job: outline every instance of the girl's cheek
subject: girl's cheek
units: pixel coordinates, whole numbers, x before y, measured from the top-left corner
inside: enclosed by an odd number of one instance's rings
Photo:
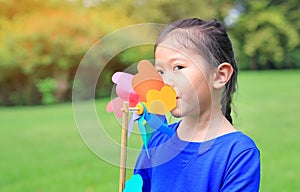
[[[170,73],[167,72],[165,73],[161,76],[165,84],[169,85],[173,87],[175,86],[176,82],[176,77]]]
[[[185,88],[185,87],[187,88],[191,86],[191,84],[189,80],[186,76],[182,74],[178,74],[175,78],[174,82],[174,86],[179,86],[177,87]]]

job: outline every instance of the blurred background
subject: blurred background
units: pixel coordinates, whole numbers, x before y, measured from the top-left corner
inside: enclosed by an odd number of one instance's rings
[[[111,0],[86,0],[82,1],[70,0],[61,1],[53,0],[48,1],[26,0],[21,1],[9,0],[1,0],[0,13],[0,68],[0,104],[9,106],[14,105],[31,105],[55,103],[70,101],[70,96],[73,78],[80,61],[89,48],[100,38],[115,30],[131,25],[145,22],[168,23],[177,19],[188,17],[199,17],[205,19],[215,18],[224,22],[228,29],[234,44],[238,62],[241,69],[250,70],[275,69],[293,69],[300,68],[299,39],[300,20],[299,11],[300,4],[296,0],[282,1],[275,0],[243,1],[222,0],[200,1],[193,0],[186,2],[171,0],[158,1],[136,0],[115,1]],[[119,54],[113,61],[115,64],[107,70],[114,71],[133,62],[139,54],[134,54],[130,53]],[[107,86],[98,87],[96,97],[107,96],[111,87]],[[102,80],[105,85],[110,79],[109,74]],[[152,54],[152,50],[145,50],[143,55]]]
[[[93,44],[106,35],[123,27],[143,23],[169,23],[177,19],[196,17],[209,20],[214,18],[223,22],[227,28],[233,43],[236,56],[240,68],[239,89],[235,100],[237,113],[235,117],[237,127],[251,136],[256,142],[262,153],[262,182],[261,191],[300,191],[298,179],[300,175],[299,135],[297,128],[299,125],[300,69],[300,4],[298,0],[213,0],[205,1],[191,0],[187,1],[171,0],[55,0],[42,1],[36,0],[0,0],[0,176],[0,191],[116,191],[118,187],[118,168],[110,165],[95,156],[84,144],[77,131],[71,106],[73,80],[81,59]],[[100,111],[105,111],[105,106],[109,99],[112,87],[111,76],[115,71],[122,70],[141,59],[152,58],[152,47],[144,46],[128,49],[113,57],[101,76],[94,96],[84,99],[97,99],[96,103]],[[115,132],[116,138],[120,137],[119,132]],[[108,114],[106,118],[114,118]],[[115,126],[113,123],[106,126]]]

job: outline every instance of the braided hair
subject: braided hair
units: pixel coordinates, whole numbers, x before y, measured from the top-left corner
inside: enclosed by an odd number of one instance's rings
[[[231,64],[233,68],[233,73],[229,81],[226,83],[224,91],[222,95],[221,104],[221,109],[223,114],[230,123],[232,123],[231,111],[232,95],[236,91],[237,81],[238,67],[235,59],[231,41],[224,26],[219,22],[215,20],[210,21],[206,21],[196,18],[191,18],[189,19],[179,20],[172,23],[165,28],[160,34],[154,47],[154,52],[159,44],[163,42],[167,37],[169,35],[176,33],[175,37],[178,42],[183,46],[201,55],[214,67],[226,62]]]

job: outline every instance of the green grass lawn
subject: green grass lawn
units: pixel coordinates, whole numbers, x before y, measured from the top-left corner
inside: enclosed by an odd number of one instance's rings
[[[262,167],[262,176],[261,191],[265,192],[272,191],[281,192],[300,191],[300,184],[299,180],[300,172],[300,144],[299,140],[300,136],[299,128],[300,124],[300,120],[299,116],[300,112],[300,71],[269,71],[267,72],[242,72],[240,77],[239,88],[239,93],[237,94],[236,103],[238,113],[237,118],[237,127],[242,130],[253,138],[260,149],[261,153]]]
[[[14,107],[10,108],[0,107],[0,191],[6,192],[33,191],[78,191],[91,192],[95,191],[106,192],[113,192],[118,190],[119,169],[97,157],[85,144],[78,132],[74,118],[71,103],[56,105],[32,107]],[[237,114],[234,119],[236,127],[253,138],[261,151],[262,169],[261,191],[266,192],[272,191],[281,192],[300,191],[300,183],[297,179],[300,175],[300,134],[298,130],[300,123],[299,117],[300,107],[300,71],[266,71],[264,72],[241,72],[239,79],[239,89],[235,99]],[[104,113],[107,99],[96,102],[103,126],[109,126],[108,133],[114,140],[118,141],[120,137],[120,128],[114,128],[117,124],[112,115]],[[133,137],[130,142],[141,144],[139,140]],[[103,149],[110,148],[103,144]]]

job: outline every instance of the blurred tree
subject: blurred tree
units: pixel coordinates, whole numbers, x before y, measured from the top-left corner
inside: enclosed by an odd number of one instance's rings
[[[232,0],[213,0],[207,1],[191,0],[187,1],[169,0],[125,0],[121,3],[117,0],[111,0],[109,1],[103,1],[102,5],[113,7],[120,7],[125,10],[128,15],[138,22],[147,22],[164,23],[166,24],[178,19],[181,19],[189,17],[197,17],[205,19],[211,19],[213,18],[220,19],[224,18],[232,7],[234,3]]]
[[[104,1],[100,0],[51,0],[47,1],[31,0],[0,0],[0,104],[38,104],[42,102],[48,103],[64,101],[70,99],[70,94],[73,78],[80,60],[91,45],[100,38],[117,29],[137,23],[169,23],[175,20],[190,17],[197,17],[205,19],[212,19],[225,20],[231,34],[241,68],[248,69],[264,69],[293,68],[300,67],[299,42],[300,18],[299,11],[300,5],[297,0],[215,0],[205,1],[191,0],[187,1],[169,0],[125,0],[121,2],[117,0]],[[101,97],[111,90],[102,87],[109,84],[111,75],[114,71],[124,69],[128,65],[143,59],[152,59],[153,50],[150,45],[132,47],[113,57],[105,74],[100,80],[104,80],[102,85],[97,87],[96,94]],[[115,41],[119,44],[126,44],[130,39],[121,38]],[[109,45],[104,52],[104,57],[111,57]],[[84,86],[89,83],[88,77],[85,82],[76,82],[76,86]],[[95,70],[90,66],[86,70],[86,77]],[[134,35],[134,37],[142,38],[145,33],[141,32]],[[100,62],[94,58],[90,59],[94,62]],[[90,93],[82,98],[90,98]]]
[[[23,1],[15,0],[0,0],[0,17],[3,17],[11,20],[12,19],[17,16],[22,15],[35,11],[51,7],[57,7],[58,0],[49,0],[45,1],[35,0],[21,0]],[[60,2],[60,7],[63,3],[64,4],[68,6],[69,4],[65,2]]]
[[[108,8],[106,9],[115,9],[122,10],[131,18],[136,22],[141,23],[154,23],[167,24],[176,20],[191,17],[197,17],[210,20],[214,18],[221,20],[227,15],[229,10],[233,7],[234,3],[232,0],[213,0],[207,1],[191,0],[187,1],[169,0],[125,0],[121,3],[117,0],[112,0],[108,1],[100,1],[102,2],[94,5],[95,6],[103,6]],[[136,62],[142,59],[153,59],[153,46],[146,45],[148,46],[137,47],[124,51],[120,56],[121,61],[126,64],[131,64]]]
[[[186,17],[217,18],[219,19],[225,16],[232,5],[232,2],[228,0],[222,0],[202,1],[192,0],[188,2],[184,2],[172,0],[155,0],[151,1],[145,0],[125,0],[121,2],[116,0],[106,1],[88,0],[84,1],[78,0],[67,1],[51,0],[47,1],[29,0],[20,1],[14,0],[9,1],[1,1],[0,24],[1,33],[0,40],[0,58],[2,62],[0,64],[1,69],[0,76],[0,92],[3,103],[16,103],[20,104],[29,103],[40,103],[43,99],[44,93],[50,94],[50,90],[39,89],[40,79],[54,79],[55,85],[54,93],[56,101],[63,101],[70,97],[69,91],[72,78],[81,58],[86,50],[94,41],[115,29],[134,23],[148,22],[167,23],[177,19]],[[111,61],[113,62],[129,64],[134,63],[141,59],[141,56],[151,58],[152,54],[152,47],[146,46],[148,48],[138,47],[126,50]],[[120,69],[119,66],[112,64],[113,70]],[[54,89],[50,85],[45,88]],[[98,92],[101,88],[97,92],[99,96],[104,94]],[[90,7],[85,9],[82,5]]]
[[[300,26],[300,14],[299,16],[300,5],[297,0],[279,1],[281,0],[254,0],[250,1],[239,1],[244,9],[237,21],[230,30],[235,39],[237,53],[242,68],[247,69],[271,69],[294,68],[299,67],[299,53],[300,49],[299,44],[300,38],[299,34]]]
[[[0,95],[1,97],[0,102],[8,104],[33,104],[40,103],[42,100],[37,85],[40,79],[48,78],[52,78],[55,83],[54,95],[57,101],[61,102],[71,97],[67,94],[72,85],[70,74],[74,72],[88,48],[101,37],[115,29],[132,24],[132,21],[126,17],[120,10],[97,8],[84,8],[75,4],[62,3],[55,5],[56,7],[44,5],[45,8],[36,1],[25,0],[32,3],[32,11],[21,14],[17,11],[13,11],[13,16],[3,17],[0,21],[0,61]]]

